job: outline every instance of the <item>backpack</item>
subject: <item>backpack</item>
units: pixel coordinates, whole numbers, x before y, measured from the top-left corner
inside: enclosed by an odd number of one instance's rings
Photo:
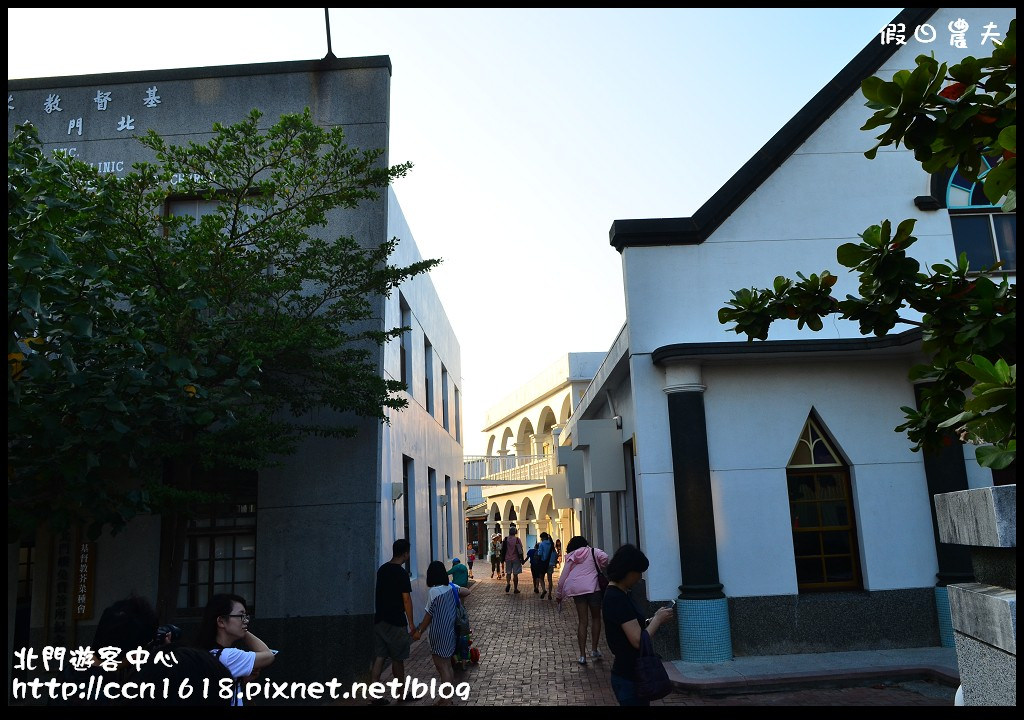
[[[468,614],[460,599],[457,586],[453,584],[449,584],[455,597],[456,607],[454,624],[457,637],[467,636],[470,632],[470,626]]]

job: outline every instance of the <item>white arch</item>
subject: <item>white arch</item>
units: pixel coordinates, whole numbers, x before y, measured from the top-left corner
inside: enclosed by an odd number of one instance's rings
[[[569,419],[572,410],[571,401],[571,390],[563,401],[559,417],[559,424],[564,424]]]
[[[530,441],[530,436],[534,434],[535,432],[533,424],[528,417],[524,417],[520,423],[518,431],[516,435],[516,443],[525,443]]]

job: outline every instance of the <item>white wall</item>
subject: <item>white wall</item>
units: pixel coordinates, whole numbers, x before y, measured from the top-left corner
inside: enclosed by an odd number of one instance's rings
[[[412,321],[411,395],[405,394],[410,406],[399,412],[389,412],[391,423],[383,428],[380,536],[380,563],[390,559],[393,540],[403,535],[403,503],[412,502],[410,525],[414,529],[412,570],[415,617],[421,617],[426,598],[425,573],[430,560],[430,505],[434,504],[434,520],[438,527],[437,540],[445,547],[435,550],[435,557],[450,566],[449,559],[436,553],[446,553],[449,542],[453,552],[465,547],[465,524],[458,483],[464,479],[462,445],[455,440],[454,388],[462,386],[460,346],[429,276],[420,275],[404,283],[399,290],[411,309]],[[393,192],[388,190],[388,237],[398,236],[401,240],[391,262],[406,265],[422,259]],[[424,335],[428,338],[435,354],[433,365],[435,398],[433,416],[426,412],[425,393]],[[402,483],[404,454],[414,461],[411,497],[392,502],[390,482]],[[385,377],[400,379],[400,343],[397,338],[386,345],[383,360]],[[385,301],[385,327],[390,328],[402,325],[398,291]],[[441,363],[449,372],[449,431],[442,426]],[[431,497],[428,481],[428,467],[436,470],[436,495]],[[447,507],[439,505],[438,496],[445,494],[445,475],[451,478]]]
[[[860,549],[860,562],[866,591],[933,586],[937,571],[928,492],[921,454],[912,452],[905,435],[892,430],[902,420],[899,405],[914,405],[913,388],[906,379],[907,361],[828,362],[704,368],[705,401],[717,531],[720,579],[729,597],[797,593],[785,468],[813,406],[851,466],[855,521]]]

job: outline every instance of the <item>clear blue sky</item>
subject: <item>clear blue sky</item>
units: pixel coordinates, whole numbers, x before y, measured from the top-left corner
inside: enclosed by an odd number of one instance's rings
[[[776,132],[901,10],[897,8],[867,9],[706,9],[470,10],[331,9],[332,49],[337,56],[389,55],[393,64],[391,162],[412,161],[416,167],[395,188],[422,254],[445,260],[432,277],[462,347],[465,448],[468,455],[486,449],[479,433],[487,408],[568,351],[606,351],[625,319],[619,254],[608,244],[608,229],[615,219],[689,216]],[[8,9],[8,77],[19,78],[322,58],[327,49],[323,9]]]

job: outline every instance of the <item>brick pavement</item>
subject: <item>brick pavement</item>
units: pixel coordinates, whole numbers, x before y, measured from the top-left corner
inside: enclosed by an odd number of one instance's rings
[[[577,664],[576,630],[577,618],[574,606],[568,603],[560,614],[555,603],[534,594],[528,568],[520,577],[520,594],[504,593],[505,580],[489,579],[489,572],[478,572],[466,605],[472,624],[474,646],[481,651],[480,663],[455,672],[455,681],[470,683],[469,700],[455,699],[454,705],[489,706],[515,705],[520,706],[617,706],[610,684],[611,653],[602,634],[599,646],[606,658],[581,666]],[[681,706],[755,705],[759,706],[828,705],[952,706],[955,689],[938,687],[921,693],[922,683],[876,684],[870,686],[838,688],[813,688],[776,692],[712,697],[679,690],[652,705]],[[415,643],[406,666],[407,674],[425,683],[438,676],[425,638]],[[367,701],[349,699],[330,704],[346,706],[365,705]],[[431,705],[433,698],[405,701],[399,705]],[[385,682],[393,677],[388,666],[381,679]]]

